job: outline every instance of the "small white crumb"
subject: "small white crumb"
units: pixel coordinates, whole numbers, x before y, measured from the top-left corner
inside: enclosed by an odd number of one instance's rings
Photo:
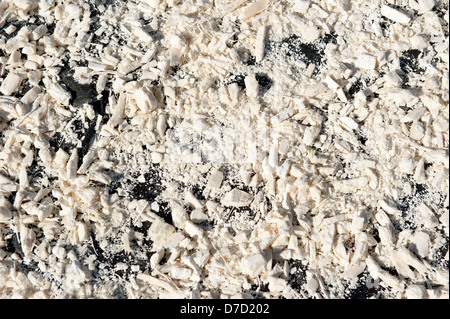
[[[407,113],[401,120],[401,122],[406,123],[418,120],[425,114],[426,108],[424,107],[419,107]]]
[[[201,208],[204,206],[195,196],[191,191],[186,191],[185,194],[185,198],[187,202],[195,208]]]
[[[313,144],[318,136],[319,136],[321,129],[320,127],[316,126],[308,126],[305,131],[303,137],[303,143],[308,146]]]
[[[63,105],[69,105],[69,102],[71,98],[71,93],[64,89],[60,84],[56,83],[51,83],[48,89],[49,94],[57,101],[61,103]]]
[[[310,1],[308,0],[298,0],[297,2],[296,0],[293,6],[293,11],[298,13],[305,14],[309,8],[310,6]]]
[[[193,210],[190,215],[190,219],[195,223],[201,223],[207,220],[208,220],[208,215],[204,214],[202,209],[198,208],[197,208]]]
[[[421,11],[425,12],[430,11],[433,9],[436,3],[436,1],[434,0],[418,0],[418,3]]]
[[[61,147],[55,154],[53,161],[57,166],[61,167],[65,167],[66,163],[69,158],[69,154],[65,152]]]
[[[405,291],[405,295],[407,299],[426,299],[426,298],[428,295],[426,288],[422,285],[410,285],[412,286],[408,286]]]
[[[162,218],[158,218],[153,221],[148,231],[148,235],[150,239],[154,242],[155,248],[162,247],[167,239],[175,232],[175,227],[171,225],[166,223]]]
[[[184,229],[187,221],[189,220],[189,217],[183,206],[179,204],[173,201],[172,200],[171,205],[172,209],[171,212],[173,224],[176,227],[180,229]]]
[[[264,25],[260,27],[259,28],[257,32],[255,47],[255,58],[256,62],[260,62],[263,60],[265,51],[265,42],[267,29],[265,25]]]
[[[254,16],[262,11],[268,6],[269,2],[269,0],[256,0],[256,1],[252,3],[246,7],[242,16],[242,20],[246,20]]]
[[[10,210],[6,207],[0,207],[0,220],[4,222],[12,218],[12,214]]]
[[[195,238],[199,238],[203,237],[203,232],[201,228],[200,228],[191,221],[190,220],[185,222],[185,230],[188,235]]]
[[[359,68],[371,70],[373,70],[376,68],[376,64],[377,60],[376,57],[370,55],[364,54],[360,54],[355,62],[355,66]]]
[[[248,98],[254,99],[258,97],[259,93],[259,85],[257,80],[254,74],[253,74],[246,76],[245,79],[244,78],[246,89],[246,94],[250,97]]]
[[[253,199],[252,195],[244,191],[234,188],[223,196],[221,203],[225,206],[241,207],[249,205]]]
[[[430,236],[426,233],[422,231],[420,231],[415,233],[411,240],[412,241],[412,245],[411,250],[424,259],[427,255],[428,256],[430,245]]]
[[[75,178],[77,173],[78,159],[78,150],[76,149],[74,149],[70,155],[70,156],[67,162],[66,169],[67,178],[69,179],[73,179]]]
[[[157,107],[157,102],[152,92],[149,88],[143,87],[138,89],[135,93],[135,101],[142,112],[147,113],[153,110]]]
[[[257,275],[263,271],[266,266],[267,262],[265,258],[261,253],[257,253],[247,257],[243,260],[242,261],[243,272],[251,276],[253,276]]]
[[[217,169],[213,171],[210,176],[207,185],[207,187],[212,188],[220,188],[223,178],[224,177],[222,172],[219,170]]]

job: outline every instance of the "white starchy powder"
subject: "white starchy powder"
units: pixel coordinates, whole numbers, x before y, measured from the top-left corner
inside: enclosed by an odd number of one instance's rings
[[[448,298],[449,174],[449,40],[448,1],[202,0],[118,1],[54,0],[28,1],[2,0],[0,4],[0,298],[254,298]]]

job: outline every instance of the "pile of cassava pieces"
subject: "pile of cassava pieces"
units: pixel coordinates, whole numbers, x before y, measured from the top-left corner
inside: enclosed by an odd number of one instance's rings
[[[129,0],[39,0],[1,0],[0,5],[0,298],[249,298],[449,298],[449,192],[449,1],[429,0]]]

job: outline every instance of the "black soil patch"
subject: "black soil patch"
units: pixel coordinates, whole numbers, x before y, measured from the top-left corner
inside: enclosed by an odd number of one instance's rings
[[[272,87],[273,83],[272,79],[268,77],[268,75],[263,73],[259,73],[255,75],[256,79],[258,82],[259,86],[259,90],[261,94],[263,94],[269,90]]]
[[[106,121],[109,117],[106,113],[106,107],[108,104],[108,100],[110,93],[109,91],[105,90],[99,95],[94,98],[91,102],[91,104],[96,114],[103,116],[103,121],[101,122],[106,122]]]
[[[403,51],[401,56],[399,57],[400,63],[400,67],[403,72],[407,74],[410,73],[420,74],[424,74],[425,70],[424,69],[419,67],[419,63],[418,60],[420,56],[422,53],[420,50],[412,49],[411,50]]]
[[[301,261],[299,260],[290,259],[288,262],[290,267],[291,271],[287,279],[288,283],[294,290],[298,292],[302,292],[303,288],[303,287],[306,283],[306,275],[307,267],[303,265]]]
[[[349,289],[345,296],[346,299],[368,299],[375,296],[380,290],[379,283],[373,279],[370,279],[366,273],[361,273],[363,274],[358,275],[358,280],[355,288]]]
[[[246,86],[245,84],[245,80],[246,74],[230,74],[224,79],[223,84],[224,85],[226,86],[231,84],[233,83],[237,83],[238,87],[242,90],[245,90]]]
[[[239,48],[238,50],[237,48],[237,53],[240,59],[243,64],[248,66],[252,66],[256,64],[256,57],[252,55],[248,49],[243,48]]]
[[[72,96],[70,102],[70,104],[76,107],[82,107],[86,103],[90,103],[96,98],[97,94],[96,87],[90,84],[81,84],[76,81],[73,77],[73,72],[66,67],[64,67],[60,73],[61,80],[71,94]]]
[[[105,267],[103,269],[109,272],[114,276],[117,276],[124,279],[128,279],[132,272],[130,267],[124,270],[122,269],[116,269],[118,263],[124,263],[130,266],[133,265],[138,266],[140,271],[145,272],[149,269],[149,260],[153,253],[152,248],[152,242],[148,240],[143,240],[139,245],[133,240],[131,240],[130,245],[133,251],[137,253],[128,253],[122,250],[117,252],[111,252],[107,250],[103,250],[100,246],[100,244],[93,233],[91,231],[91,243],[89,247],[89,251],[97,256],[96,265],[98,267],[100,263]],[[112,246],[118,245],[117,239],[107,238],[108,243]],[[93,277],[96,278],[101,279],[97,271],[93,271]]]
[[[128,197],[132,200],[145,200],[150,204],[154,202],[157,202],[159,206],[159,212],[154,212],[164,219],[167,223],[172,224],[171,210],[168,203],[159,199],[161,194],[165,188],[162,183],[159,166],[158,164],[153,164],[149,170],[143,174],[144,178],[144,182],[138,182],[139,173],[133,174],[126,178],[122,175],[118,175],[113,172],[109,174],[113,181],[108,187],[110,193],[115,193],[120,189],[126,192]]]
[[[275,59],[281,57],[288,58],[292,58],[303,62],[307,65],[312,64],[316,66],[314,73],[316,76],[320,71],[320,67],[326,63],[325,50],[326,43],[336,43],[336,34],[333,32],[323,36],[314,42],[308,43],[303,42],[300,36],[293,34],[278,41],[270,40],[266,42],[265,50],[267,58]]]

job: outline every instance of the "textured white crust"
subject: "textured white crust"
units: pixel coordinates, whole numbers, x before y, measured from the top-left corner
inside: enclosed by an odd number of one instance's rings
[[[242,0],[160,0],[100,1],[72,0],[57,1],[5,0],[0,3],[0,225],[0,298],[6,298],[299,298],[348,298],[364,284],[371,298],[448,298],[448,265],[449,202],[448,181],[449,157],[448,2],[433,0],[400,1]]]

